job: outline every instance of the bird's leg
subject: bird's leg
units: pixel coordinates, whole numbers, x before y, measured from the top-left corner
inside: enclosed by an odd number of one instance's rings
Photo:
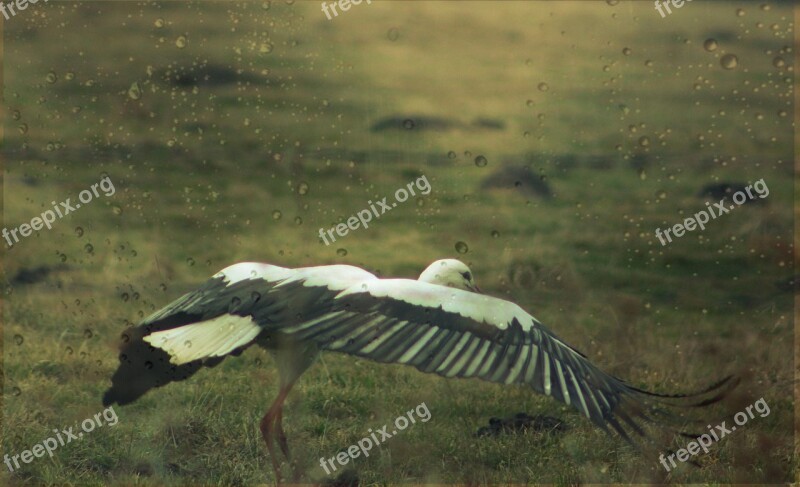
[[[298,466],[291,458],[289,449],[287,439],[282,426],[282,421],[283,407],[281,406],[277,413],[275,420],[275,428],[277,435],[279,445],[287,460],[292,465],[293,473],[292,481],[295,483],[299,483],[300,479],[300,474]]]
[[[293,479],[296,481],[300,478],[296,463],[291,461],[287,439],[282,426],[283,404],[293,386],[305,370],[312,364],[319,354],[319,348],[312,342],[297,342],[280,335],[276,341],[267,341],[264,345],[274,356],[280,376],[280,388],[278,396],[269,410],[262,420],[261,427],[277,475],[279,478],[279,463],[272,442],[276,438],[281,450],[294,469]]]
[[[275,419],[281,417],[282,406],[293,384],[281,386],[278,395],[268,411],[261,420],[260,428],[270,456],[277,483],[281,482],[280,460],[276,454],[273,443],[274,441]],[[284,443],[286,438],[282,430],[279,425],[279,437],[284,436]],[[281,446],[282,451],[285,447]]]
[[[281,449],[287,460],[291,462],[290,454],[287,439],[282,426],[282,420],[283,406],[278,411],[275,418],[275,428],[277,435],[278,443]]]

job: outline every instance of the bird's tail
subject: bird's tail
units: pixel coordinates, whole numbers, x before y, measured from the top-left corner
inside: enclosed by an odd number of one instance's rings
[[[103,395],[103,404],[107,406],[116,403],[123,405],[133,402],[151,389],[189,378],[201,368],[217,366],[228,355],[238,355],[248,346],[252,344],[261,329],[248,318],[226,314],[216,318],[204,320],[197,316],[184,313],[178,313],[156,322],[151,322],[127,329],[122,335],[119,358],[120,365],[112,377],[112,385]]]

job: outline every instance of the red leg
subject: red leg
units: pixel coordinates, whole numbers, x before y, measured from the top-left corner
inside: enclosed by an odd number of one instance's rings
[[[276,415],[275,420],[275,431],[276,429],[278,443],[281,449],[287,460],[291,461],[289,449],[287,440],[286,436],[282,427],[282,419],[283,407],[281,406]]]
[[[281,406],[276,415],[275,422],[275,428],[279,445],[287,460],[292,465],[293,473],[292,481],[296,484],[300,482],[300,473],[297,464],[292,459],[289,450],[287,439],[282,426],[282,419],[283,407]]]
[[[278,396],[262,420],[261,428],[276,474],[277,480],[280,484],[280,462],[275,452],[273,441],[277,440],[280,449],[293,467],[294,473],[293,479],[297,482],[299,478],[297,464],[291,461],[287,439],[282,427],[283,404],[294,384],[302,374],[314,361],[319,354],[319,350],[313,342],[297,342],[277,333],[274,342],[267,340],[263,344],[272,354],[278,367],[280,378],[280,388]]]
[[[280,484],[281,478],[280,461],[274,449],[274,443],[275,419],[280,417],[283,404],[290,390],[292,385],[290,384],[281,388],[277,397],[270,408],[261,420],[260,428],[270,456],[277,483]],[[281,428],[279,435],[283,434]]]

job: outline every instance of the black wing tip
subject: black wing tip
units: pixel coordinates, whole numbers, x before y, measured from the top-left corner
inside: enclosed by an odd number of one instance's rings
[[[124,406],[133,402],[143,395],[145,391],[130,391],[120,390],[116,387],[112,385],[103,395],[102,400],[103,407],[108,407],[117,404],[120,406]]]
[[[103,407],[108,407],[118,402],[116,395],[111,388],[104,393],[102,400],[102,403]]]

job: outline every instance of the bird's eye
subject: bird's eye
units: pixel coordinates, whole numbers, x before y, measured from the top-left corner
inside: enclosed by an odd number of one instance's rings
[[[462,273],[462,275],[467,281],[471,281],[472,279],[471,273],[469,272],[466,272]]]

